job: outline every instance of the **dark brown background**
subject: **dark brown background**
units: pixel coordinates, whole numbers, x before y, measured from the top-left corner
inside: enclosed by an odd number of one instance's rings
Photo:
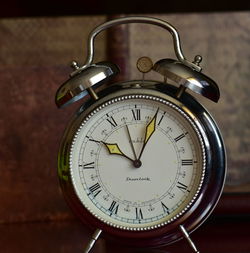
[[[62,110],[55,109],[54,96],[59,85],[67,79],[70,72],[69,63],[74,59],[84,62],[87,35],[96,25],[105,21],[108,17],[103,15],[95,16],[68,17],[10,18],[0,20],[0,142],[0,251],[9,253],[22,252],[80,252],[90,237],[92,232],[78,223],[66,206],[59,188],[56,172],[56,156],[61,135],[66,124],[78,105]],[[183,35],[184,52],[190,58],[199,51],[205,58],[204,63],[207,67],[204,71],[218,81],[222,90],[222,102],[218,105],[207,105],[220,124],[226,139],[226,144],[229,154],[229,175],[225,192],[214,215],[200,228],[192,236],[202,252],[250,252],[249,233],[249,195],[241,192],[250,192],[248,175],[249,167],[249,88],[248,84],[250,63],[249,36],[250,12],[233,12],[235,13],[183,14],[160,15],[160,17],[173,23]],[[118,50],[110,33],[101,35],[96,42],[96,61],[111,58],[125,64],[123,74],[128,78],[137,76],[134,66],[136,59],[148,52],[149,56],[156,59],[171,55],[172,43],[161,38],[162,32],[143,27],[132,26],[127,30],[122,31],[129,47],[122,48],[123,55],[127,55],[126,60],[111,53]],[[93,252],[132,252],[135,250],[118,247],[100,239]],[[182,242],[165,248],[163,252],[190,252],[186,242]]]
[[[52,1],[46,0],[41,1],[25,0],[10,0],[1,2],[0,15],[1,17],[32,16],[50,16],[91,15],[96,14],[101,15],[108,14],[110,15],[120,13],[126,14],[137,13],[165,13],[208,12],[242,11],[250,10],[250,5],[249,1],[243,0],[232,1],[222,0],[202,0],[204,1],[196,0],[189,1],[183,0],[176,1],[164,0],[155,0],[153,1],[137,0],[118,1],[114,0],[94,0],[90,1],[74,0],[74,2],[70,2],[63,0],[56,0]]]

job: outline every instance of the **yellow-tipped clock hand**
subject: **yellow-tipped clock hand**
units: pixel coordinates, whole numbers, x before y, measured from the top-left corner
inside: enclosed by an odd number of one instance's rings
[[[159,109],[160,108],[158,108],[154,116],[148,124],[147,123],[146,129],[144,141],[140,154],[138,158],[139,161],[141,157],[147,143],[152,135],[155,131],[156,125],[156,120]]]
[[[108,150],[110,154],[113,154],[120,155],[132,161],[133,162],[134,160],[129,157],[122,152],[117,143],[108,143],[102,142]]]

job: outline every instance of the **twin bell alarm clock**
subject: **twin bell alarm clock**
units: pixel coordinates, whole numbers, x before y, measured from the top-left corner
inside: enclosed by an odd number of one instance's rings
[[[195,56],[193,63],[189,61],[183,55],[177,30],[170,24],[162,20],[150,17],[125,17],[106,22],[95,28],[89,35],[87,60],[83,66],[73,63],[74,70],[67,81],[56,91],[56,105],[61,109],[83,98],[83,103],[73,116],[63,135],[58,156],[58,172],[61,188],[67,203],[82,223],[96,230],[84,252],[89,252],[100,235],[106,239],[130,246],[143,248],[160,247],[186,237],[194,252],[199,252],[189,235],[206,220],[214,208],[221,194],[224,184],[226,168],[225,150],[221,134],[214,120],[206,110],[190,93],[196,93],[214,102],[219,101],[220,93],[217,84],[207,76],[201,73],[201,56]],[[94,52],[94,39],[100,32],[114,26],[129,23],[143,23],[159,26],[172,34],[176,59],[163,58],[154,63],[146,56],[141,57],[137,63],[138,70],[143,73],[155,70],[164,81],[144,80],[129,80],[111,84],[111,79],[120,73],[119,66],[111,62],[93,62]]]

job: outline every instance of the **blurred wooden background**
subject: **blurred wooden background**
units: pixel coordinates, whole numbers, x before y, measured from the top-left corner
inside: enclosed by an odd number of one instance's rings
[[[0,252],[8,253],[25,252],[82,252],[83,245],[89,240],[92,232],[78,223],[65,204],[59,188],[56,172],[57,151],[62,133],[69,119],[79,104],[59,111],[54,104],[54,96],[57,89],[67,78],[71,70],[69,66],[73,59],[83,63],[86,55],[86,39],[89,32],[97,25],[111,17],[104,15],[98,16],[21,18],[1,18],[0,23],[0,134]],[[250,252],[249,232],[250,194],[249,158],[250,144],[249,88],[250,68],[250,12],[231,12],[229,13],[202,13],[168,14],[152,15],[166,20],[173,24],[180,33],[184,52],[188,59],[192,59],[197,53],[203,55],[204,72],[218,82],[222,92],[220,104],[214,104],[201,100],[209,109],[221,127],[228,153],[228,166],[229,170],[225,192],[214,215],[191,236],[196,240],[201,252],[218,252],[237,253]],[[151,57],[154,61],[166,57],[174,57],[172,43],[169,35],[155,27],[132,25],[122,31],[118,30],[129,47],[122,48],[122,57],[117,56],[117,42],[112,39],[113,33],[102,33],[96,41],[96,61],[110,58],[122,65],[124,78],[141,78],[134,67],[138,57],[146,55]],[[135,252],[137,250],[122,248],[100,239],[93,253],[102,252]],[[154,252],[190,252],[186,242],[182,242]],[[139,252],[152,252],[147,250]]]

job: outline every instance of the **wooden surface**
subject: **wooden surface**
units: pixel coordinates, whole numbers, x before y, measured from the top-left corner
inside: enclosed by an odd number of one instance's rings
[[[64,110],[58,110],[54,103],[54,96],[58,86],[67,79],[70,72],[69,63],[74,59],[84,61],[86,40],[86,36],[93,27],[107,19],[104,15],[89,17],[4,19],[0,21],[0,144],[0,246],[0,252],[6,253],[25,252],[79,252],[89,239],[92,232],[78,223],[66,205],[61,194],[56,173],[56,164],[57,152],[62,132],[70,117],[79,105],[79,103]],[[240,50],[233,51],[236,42],[238,37],[242,38],[242,46],[249,47],[248,38],[249,34],[245,25],[250,20],[245,13],[234,16],[236,30],[241,29],[233,41],[232,51],[228,50],[229,45],[224,43],[227,54],[240,54],[242,62],[237,62],[234,72],[227,72],[222,76],[232,75],[227,79],[234,82],[222,82],[222,88],[229,87],[233,91],[222,95],[224,103],[228,104],[228,111],[224,109],[215,117],[222,121],[226,112],[236,116],[226,119],[225,130],[229,122],[235,137],[228,145],[233,150],[229,152],[230,159],[245,159],[243,165],[249,166],[249,141],[239,151],[233,142],[244,130],[244,135],[248,135],[249,114],[247,108],[247,101],[242,99],[249,95],[248,81],[249,59],[248,54],[249,50],[240,51],[241,46],[236,47]],[[220,252],[237,253],[250,252],[249,233],[249,211],[244,205],[249,198],[241,198],[242,212],[238,212],[236,201],[231,198],[225,198],[230,217],[225,218],[223,211],[216,211],[217,215],[194,233],[193,237],[201,248],[201,252]],[[196,24],[199,28],[211,19],[211,16],[197,16],[178,15],[169,17],[171,21],[185,20],[189,20],[188,24],[181,28],[182,32]],[[93,253],[100,252],[132,252],[136,250],[122,248],[100,239]],[[102,34],[96,41],[96,61],[106,59],[106,35]],[[146,51],[142,48],[142,54],[158,48],[151,45],[146,37],[136,37],[133,29],[129,34],[129,44],[150,46],[150,50]],[[190,252],[186,242],[182,242],[155,252]],[[190,43],[187,51],[191,50],[190,55],[196,52],[197,46],[192,46],[193,34],[189,39],[186,33],[185,45]],[[208,72],[213,70],[216,62],[223,63],[224,69],[230,62],[215,57],[208,60],[216,60]],[[129,54],[132,65],[136,56],[134,47],[130,46]],[[212,18],[223,25],[230,16],[225,16],[224,22],[217,15]],[[162,57],[162,51],[155,50],[155,57],[160,58],[167,56],[167,51]],[[210,52],[220,53],[220,49],[210,48],[205,52],[208,57]],[[237,99],[241,95],[242,107],[231,97],[232,92]],[[235,150],[241,152],[240,156],[231,155]],[[247,171],[249,167],[237,167],[243,172]],[[199,32],[199,38],[202,42],[205,35]],[[239,88],[233,85],[239,80]],[[209,44],[201,44],[205,47],[212,44],[211,40]],[[244,213],[243,220],[237,217]],[[115,55],[112,59],[122,60]],[[244,115],[239,118],[238,110]],[[124,77],[130,73],[125,71]],[[157,38],[157,43],[163,44]],[[236,130],[239,122],[240,129]],[[230,32],[233,27],[229,26]],[[237,166],[242,164],[237,162]],[[230,106],[235,105],[234,109]]]
[[[84,247],[92,235],[90,231],[83,227],[76,221],[66,221],[62,222],[51,222],[29,223],[6,225],[0,225],[0,244],[1,252],[6,253],[45,253],[52,253],[56,252],[65,253],[82,253]],[[250,252],[249,235],[249,231],[250,221],[243,219],[235,221],[234,219],[211,219],[191,235],[201,253],[246,253]],[[160,249],[133,249],[111,243],[100,238],[93,249],[93,253],[174,253],[190,253],[192,252],[186,240],[170,245]]]

